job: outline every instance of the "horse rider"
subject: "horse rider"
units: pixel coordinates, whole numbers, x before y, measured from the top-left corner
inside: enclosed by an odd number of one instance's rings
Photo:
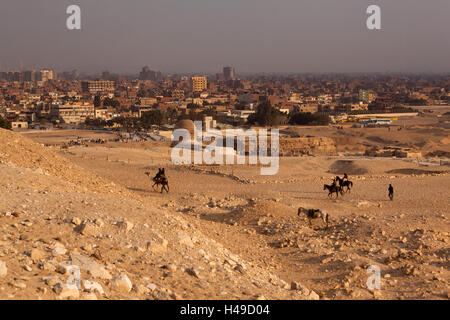
[[[160,168],[159,167],[158,172],[154,178],[154,180],[155,180],[159,179],[163,174],[164,176],[164,168]]]

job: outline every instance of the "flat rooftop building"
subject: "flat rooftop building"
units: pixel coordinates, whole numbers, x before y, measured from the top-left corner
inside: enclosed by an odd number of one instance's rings
[[[114,81],[96,80],[94,81],[82,81],[81,85],[82,87],[82,91],[84,92],[88,92],[92,94],[95,94],[101,92],[113,92],[115,89]]]

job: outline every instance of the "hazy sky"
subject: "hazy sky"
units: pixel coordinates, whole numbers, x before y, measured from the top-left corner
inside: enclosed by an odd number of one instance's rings
[[[223,66],[232,65],[238,72],[450,72],[450,0],[218,0],[0,0],[0,69],[52,67],[59,71],[74,69],[91,73],[103,71],[136,73],[144,66],[167,73],[210,73],[221,72]],[[382,12],[382,31],[371,31],[366,28],[366,10],[369,4],[380,5]],[[77,3],[81,8],[82,30],[69,32],[66,27],[66,7]]]

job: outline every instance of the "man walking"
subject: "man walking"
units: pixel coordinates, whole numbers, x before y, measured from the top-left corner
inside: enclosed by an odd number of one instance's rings
[[[388,195],[391,201],[393,200],[394,194],[394,190],[392,185],[390,183],[389,185],[389,189],[388,187],[389,194],[390,195]]]

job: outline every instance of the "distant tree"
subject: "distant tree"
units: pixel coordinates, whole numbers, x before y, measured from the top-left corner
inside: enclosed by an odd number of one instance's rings
[[[164,111],[157,109],[158,110],[154,110],[148,111],[143,113],[141,117],[141,123],[142,127],[149,129],[152,125],[159,125],[157,126],[164,124],[166,120],[166,116]]]
[[[174,108],[169,108],[168,110],[167,108],[166,114],[167,122],[170,123],[175,123],[177,121],[178,115],[178,111]]]
[[[326,114],[316,113],[313,114],[309,112],[306,113],[302,112],[297,112],[292,114],[291,115],[289,121],[290,124],[299,125],[328,125],[330,121],[330,117]]]
[[[192,108],[190,109],[189,110],[188,119],[192,120],[193,121],[201,121],[203,119],[203,115],[199,112],[196,112],[196,108]]]
[[[247,104],[243,102],[240,102],[235,104],[235,109],[238,110],[245,110],[247,108]]]
[[[137,93],[137,97],[141,98],[145,97],[154,98],[156,97],[156,93],[154,89],[149,88],[145,89],[146,88],[140,88]]]
[[[123,128],[127,130],[128,130],[134,127],[135,126],[135,122],[130,118],[121,116],[113,119],[113,122],[118,124]]]
[[[0,117],[0,128],[11,130],[11,123],[5,119],[1,116]]]
[[[94,102],[94,107],[97,108],[101,106],[101,97],[97,95],[96,97],[95,95]]]
[[[190,109],[197,109],[202,107],[198,104],[196,103],[189,103],[188,105],[187,103],[187,108]]]
[[[98,118],[87,118],[85,121],[85,125],[89,126],[98,127],[105,127],[107,123],[106,122],[105,120]]]
[[[104,99],[103,104],[105,106],[110,106],[116,108],[120,107],[120,102],[118,100],[112,99],[108,97]]]
[[[271,105],[270,102],[266,101],[258,105],[256,112],[248,117],[247,123],[251,125],[255,125],[256,124],[262,126],[277,126],[286,122],[286,115],[282,113]]]

